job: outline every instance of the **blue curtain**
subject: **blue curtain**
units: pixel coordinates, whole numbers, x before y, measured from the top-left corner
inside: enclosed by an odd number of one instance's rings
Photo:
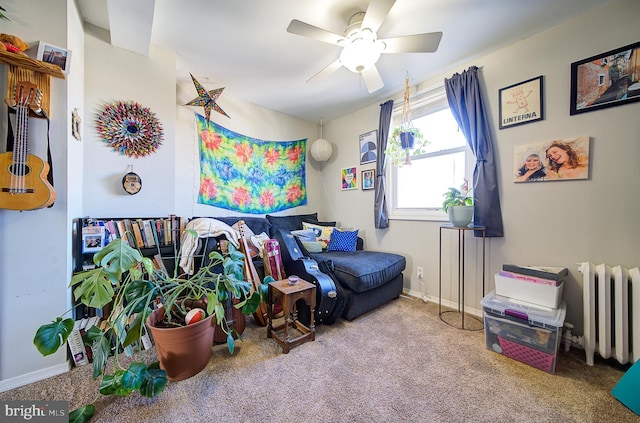
[[[380,111],[379,124],[377,135],[377,149],[376,172],[375,197],[374,210],[375,228],[381,229],[389,227],[388,214],[386,202],[386,169],[386,156],[385,151],[386,149],[393,108],[393,100],[390,100],[380,105],[381,109]]]
[[[456,73],[449,79],[445,79],[445,87],[449,106],[471,149],[476,159],[473,177],[474,217],[474,224],[486,227],[486,237],[503,237],[503,225],[501,211],[496,167],[494,158],[493,143],[486,111],[483,104],[477,66],[472,66],[461,74]],[[482,236],[482,231],[476,231],[475,236]]]

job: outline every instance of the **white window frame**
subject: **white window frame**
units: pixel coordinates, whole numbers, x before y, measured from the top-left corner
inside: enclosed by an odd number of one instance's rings
[[[386,169],[386,192],[389,220],[415,220],[447,222],[448,218],[447,214],[438,208],[397,208],[395,196],[396,173],[397,167],[387,158]],[[412,120],[428,114],[433,113],[449,108],[445,90],[444,84],[440,84],[415,94],[411,98]],[[475,159],[469,146],[465,143],[465,147],[459,147],[410,157],[414,159],[428,158],[461,151],[465,151],[465,175],[468,180],[472,179],[473,170]],[[402,99],[395,101],[392,117],[391,128],[395,128],[399,124],[402,117]],[[390,130],[390,134],[394,131]]]

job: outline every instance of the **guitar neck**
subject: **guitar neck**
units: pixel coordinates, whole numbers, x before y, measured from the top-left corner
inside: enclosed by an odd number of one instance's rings
[[[23,105],[16,105],[16,129],[14,134],[13,157],[13,162],[17,164],[23,164],[27,162],[28,154],[28,125],[29,110],[27,106]]]

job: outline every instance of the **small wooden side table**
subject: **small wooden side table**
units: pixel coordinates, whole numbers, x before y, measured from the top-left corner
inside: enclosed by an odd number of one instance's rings
[[[275,339],[283,348],[283,353],[288,353],[291,348],[305,342],[315,340],[315,334],[314,315],[316,303],[316,289],[315,285],[301,279],[295,284],[290,284],[287,279],[269,283],[268,290],[268,316],[267,337]],[[296,302],[303,299],[310,308],[310,324],[306,326],[298,320]],[[279,298],[281,299],[284,315],[284,322],[276,327],[273,326],[273,306]]]

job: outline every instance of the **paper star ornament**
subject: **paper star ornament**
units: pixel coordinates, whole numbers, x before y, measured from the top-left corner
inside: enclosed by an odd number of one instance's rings
[[[200,106],[204,108],[206,121],[209,122],[212,109],[221,114],[228,117],[230,116],[216,103],[216,101],[224,89],[224,87],[208,91],[190,74],[190,75],[198,93],[198,97],[185,104],[191,106]]]

